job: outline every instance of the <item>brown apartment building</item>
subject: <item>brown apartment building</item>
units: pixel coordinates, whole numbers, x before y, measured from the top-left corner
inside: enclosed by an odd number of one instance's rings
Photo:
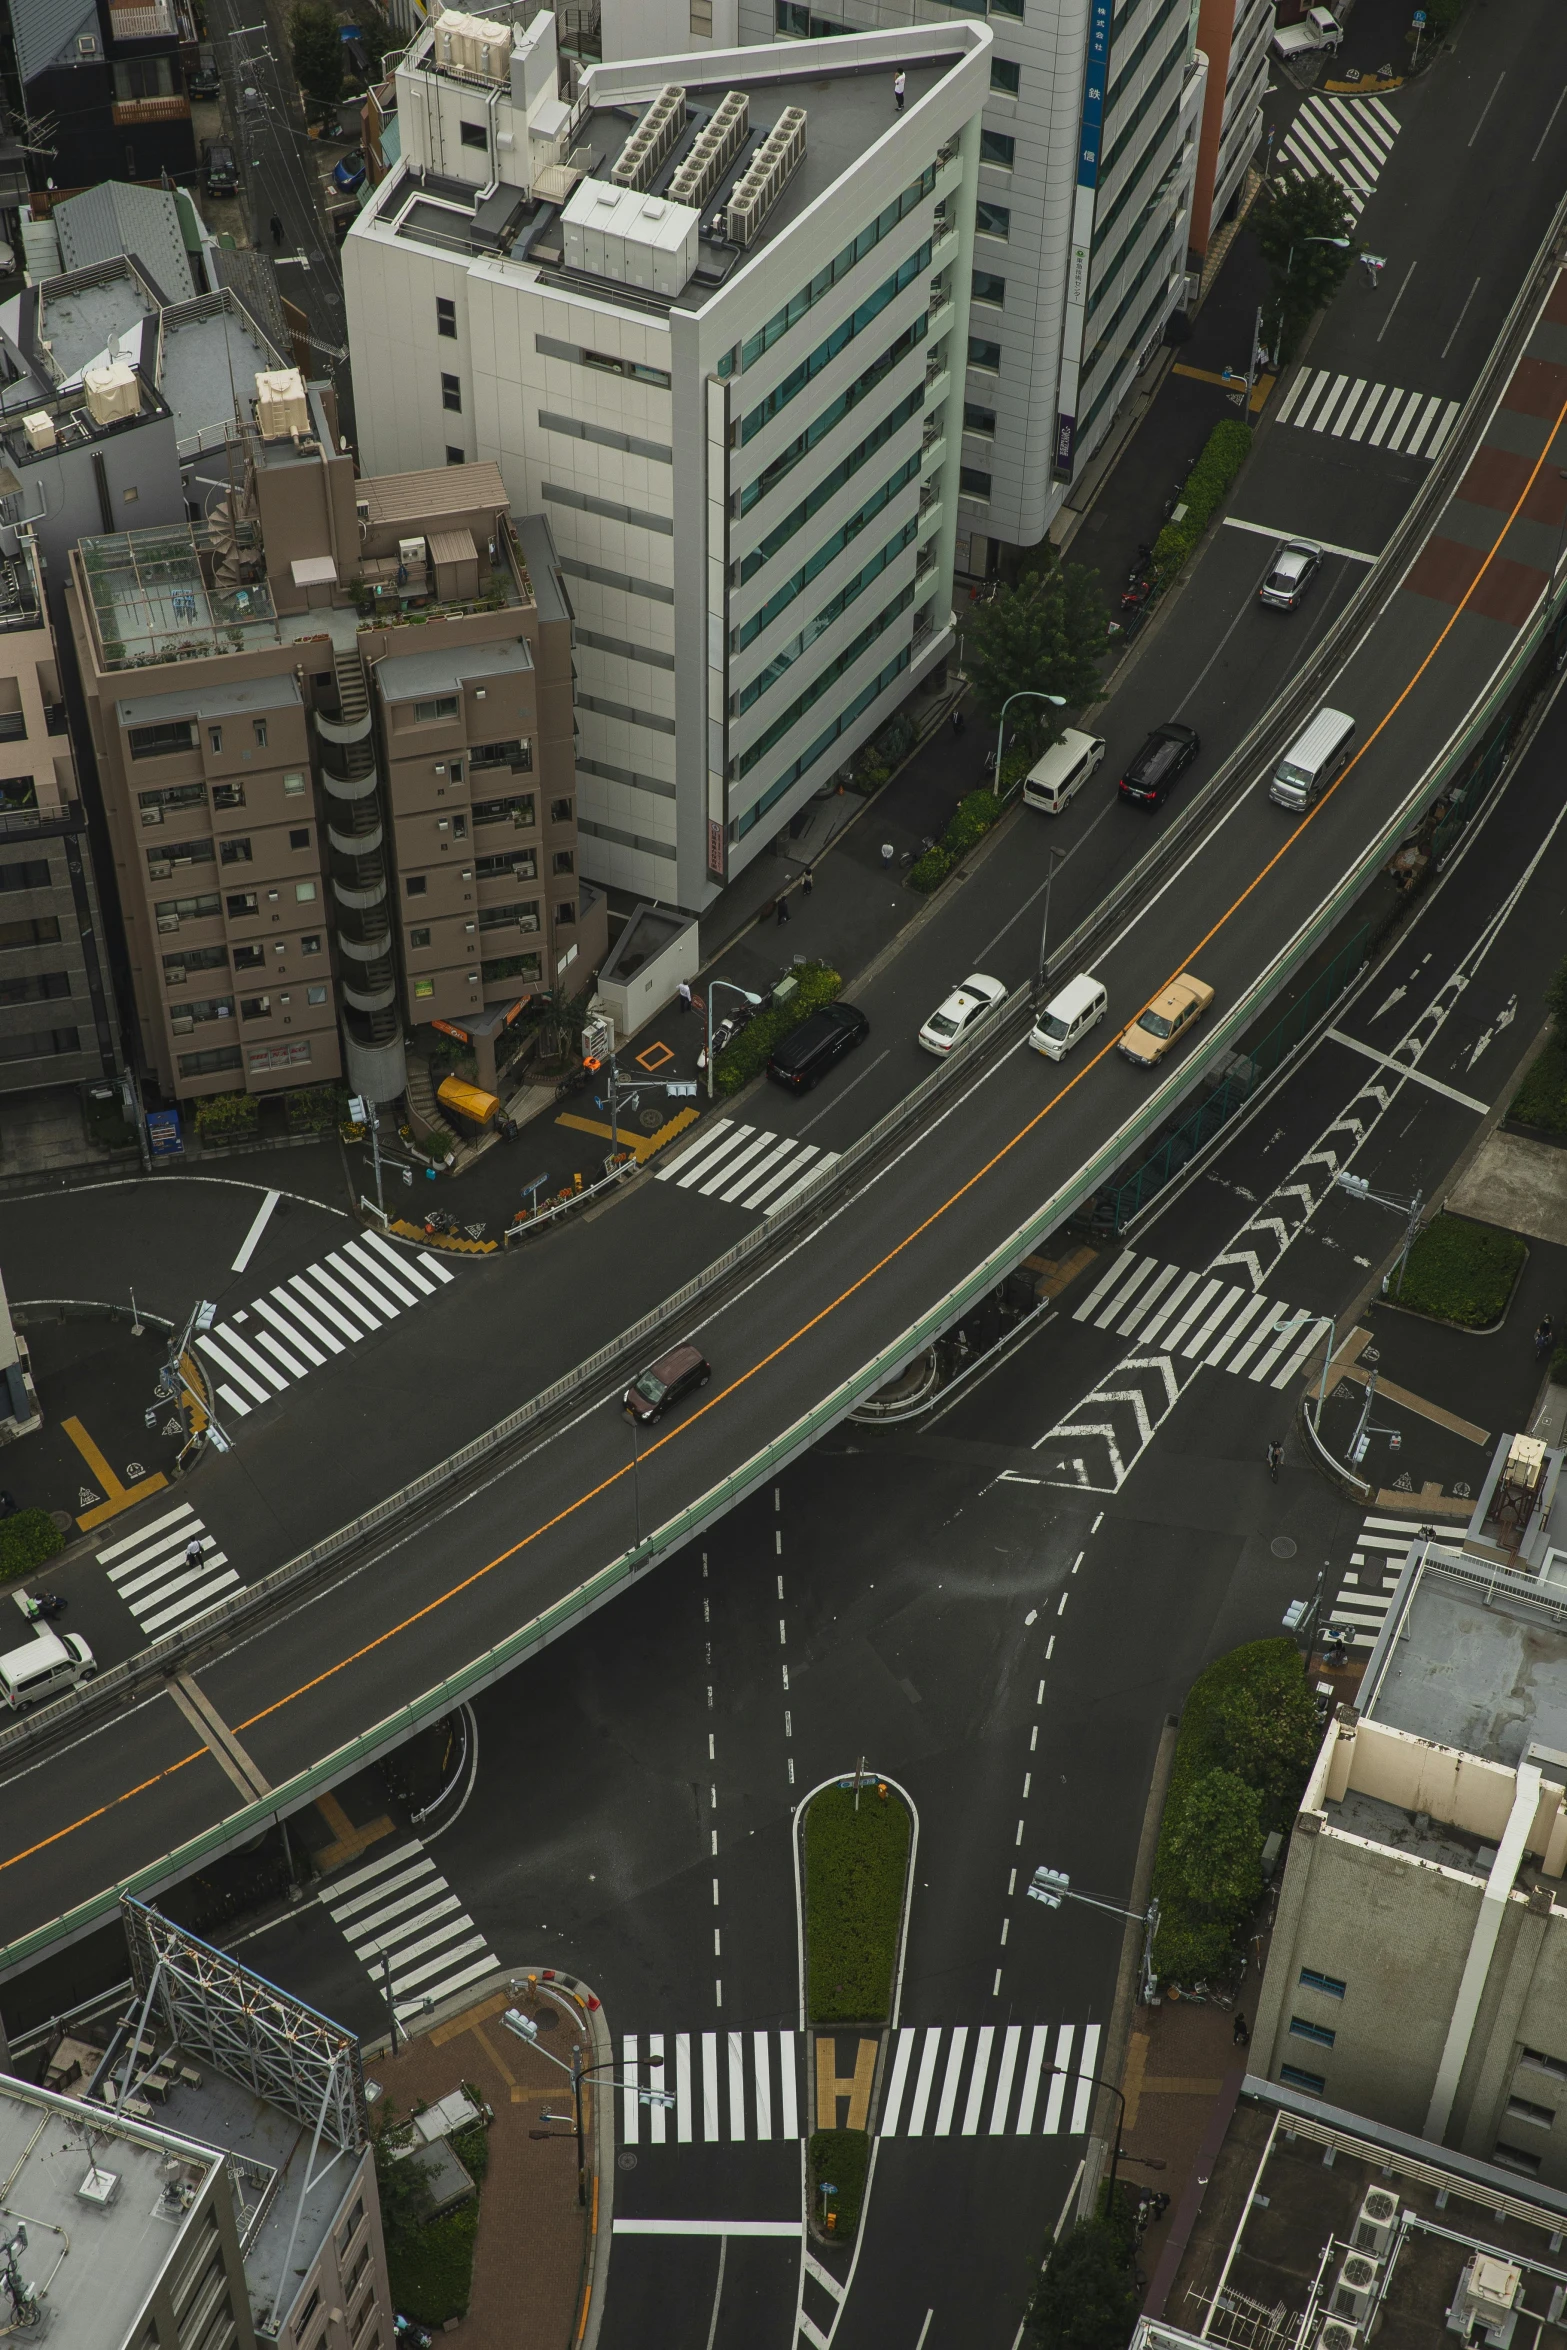
[[[519,1007],[556,989],[575,994],[605,952],[605,905],[577,874],[570,612],[546,523],[512,519],[497,467],[482,463],[361,481],[339,443],[328,389],[279,370],[258,376],[252,422],[210,466],[232,482],[199,524],[84,538],[74,553],[68,594],[122,900],[145,1065],[171,1101],[234,1088],[263,1093],[342,1077],[353,1091],[388,1102],[405,1089],[405,1039],[433,1021],[472,1037],[487,1075]]]

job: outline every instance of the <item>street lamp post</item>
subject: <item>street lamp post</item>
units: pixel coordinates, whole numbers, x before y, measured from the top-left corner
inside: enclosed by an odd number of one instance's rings
[[[1020,689],[1006,698],[998,718],[998,737],[995,764],[995,786],[997,793],[1001,794],[1002,779],[1001,772],[1004,738],[1004,726],[1006,713],[1014,701],[1025,698],[1039,699],[1059,708],[1067,707],[1065,697],[1032,689]]]
[[[580,2044],[574,2046],[570,2065],[540,2043],[537,2023],[519,2009],[506,2009],[501,2019],[504,2026],[569,2076],[572,2081],[578,2165],[578,2206],[585,2206],[585,2150],[580,2083],[598,2072],[610,2071],[612,2086],[632,2091],[642,2106],[670,2109],[678,2102],[673,2093],[618,2079],[613,2073],[613,2058],[591,2065],[582,2064]]]
[[[1045,985],[1047,944],[1052,884],[1057,865],[1066,858],[1068,851],[1060,845],[1052,844],[1047,849],[1047,873],[1044,888],[1044,903],[1036,979],[1036,994],[1042,994]]]
[[[632,1451],[635,1545],[639,1550],[641,1545],[638,1422],[636,1412],[628,1407],[626,1415],[629,1423]]]
[[[720,988],[734,992],[754,1008],[762,1004],[763,998],[733,982],[714,980],[709,983],[707,992],[706,1015],[707,1028],[706,1041],[706,1070],[707,1092],[710,1101],[714,1096],[713,997]]]

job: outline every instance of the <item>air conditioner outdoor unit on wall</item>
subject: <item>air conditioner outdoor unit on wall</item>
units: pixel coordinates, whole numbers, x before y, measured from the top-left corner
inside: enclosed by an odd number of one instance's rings
[[[1315,2350],[1357,2350],[1361,2339],[1359,2329],[1340,2318],[1328,2317],[1322,2323],[1316,2336]]]
[[[1357,2219],[1354,2234],[1354,2244],[1357,2251],[1369,2253],[1379,2259],[1385,2257],[1391,2241],[1398,2214],[1398,2198],[1386,2188],[1373,2187],[1364,2196]]]
[[[1344,2259],[1333,2290],[1331,2306],[1333,2315],[1348,2319],[1356,2325],[1365,2325],[1374,2306],[1381,2262],[1365,2254],[1351,2251]]]

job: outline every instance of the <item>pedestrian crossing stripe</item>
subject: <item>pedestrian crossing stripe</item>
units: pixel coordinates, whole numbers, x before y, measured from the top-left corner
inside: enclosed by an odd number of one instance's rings
[[[1177,1354],[1282,1391],[1330,1329],[1329,1319],[1211,1275],[1185,1272],[1177,1265],[1128,1252],[1117,1261],[1075,1310],[1074,1319],[1136,1339],[1140,1348],[1156,1348],[1172,1358]]]
[[[1388,451],[1433,461],[1438,457],[1457,418],[1462,402],[1352,376],[1349,372],[1303,367],[1297,374],[1277,412],[1275,421]]]
[[[783,1208],[803,1186],[836,1164],[839,1154],[763,1129],[721,1118],[704,1124],[692,1142],[657,1171],[656,1181],[675,1182],[680,1189],[772,1214]]]
[[[321,1900],[378,1990],[386,1991],[389,1962],[391,2003],[399,2022],[445,2000],[455,1992],[499,1970],[499,1962],[417,1837],[344,1876],[335,1878]]]
[[[453,1272],[429,1251],[418,1251],[417,1261],[397,1251],[379,1234],[369,1230],[251,1302],[244,1317],[257,1316],[258,1327],[248,1335],[239,1329],[238,1316],[197,1334],[195,1344],[220,1374],[216,1394],[235,1416],[244,1417],[320,1367],[453,1280]]]
[[[901,2026],[890,2032],[878,2136],[924,2137],[1083,2134],[1088,2127],[1101,2025]],[[622,2035],[617,2098],[619,2142],[626,2147],[798,2141],[803,2134],[803,2073],[807,2036],[790,2028]],[[674,2098],[673,2106],[644,2101],[650,2091]]]
[[[96,1553],[113,1587],[148,1637],[159,1637],[206,1614],[241,1580],[190,1505],[184,1503]],[[201,1545],[199,1561],[190,1556],[192,1543]]]
[[[1397,116],[1379,99],[1346,99],[1318,93],[1305,100],[1281,144],[1275,166],[1284,176],[1302,179],[1329,176],[1341,183],[1357,220],[1371,198],[1401,125]]]
[[[1375,1645],[1400,1582],[1408,1549],[1417,1536],[1417,1525],[1401,1519],[1374,1515],[1366,1517],[1328,1622],[1349,1632],[1349,1648],[1369,1650]]]

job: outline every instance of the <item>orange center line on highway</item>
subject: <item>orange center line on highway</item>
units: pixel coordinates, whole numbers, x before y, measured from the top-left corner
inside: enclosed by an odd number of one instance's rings
[[[640,1456],[644,1460],[688,1432],[846,1304],[957,1205],[1041,1124],[1116,1046],[1113,1036],[1003,1145],[934,1210],[829,1303]],[[1515,522],[1567,417],[1565,401],[1520,495],[1462,598],[1416,671],[1339,776],[1166,981],[1167,986],[1228,923],[1306,831],[1407,700],[1456,625]],[[444,1607],[628,1476],[631,1463],[615,1470],[491,1560],[400,1621],[235,1726],[242,1733],[302,1698]],[[203,1747],[24,1849],[0,1861],[0,1874],[56,1844],[155,1786],[207,1752]]]

